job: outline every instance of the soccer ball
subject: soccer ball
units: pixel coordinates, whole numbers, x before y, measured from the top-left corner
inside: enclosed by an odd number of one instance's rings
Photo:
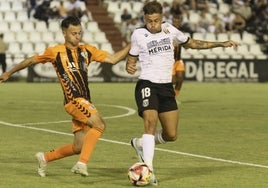
[[[137,162],[130,167],[128,171],[128,177],[131,183],[136,186],[144,186],[150,183],[150,180],[152,173],[148,166],[145,163]]]

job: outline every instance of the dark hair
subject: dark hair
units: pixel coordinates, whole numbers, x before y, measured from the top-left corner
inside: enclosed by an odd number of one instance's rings
[[[162,6],[159,2],[155,1],[151,1],[153,2],[149,2],[146,4],[145,5],[143,8],[144,15],[145,14],[155,14],[153,13],[161,14],[163,13]]]
[[[0,33],[0,38],[3,38],[4,37],[3,33]]]
[[[76,26],[81,25],[80,19],[77,17],[73,16],[70,16],[66,17],[66,18],[62,20],[61,24],[61,28],[63,29],[67,29],[70,25],[72,25]]]

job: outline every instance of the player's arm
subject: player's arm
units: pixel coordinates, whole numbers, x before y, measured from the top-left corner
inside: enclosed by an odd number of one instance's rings
[[[30,57],[24,60],[6,72],[1,75],[0,76],[0,82],[3,82],[7,80],[11,77],[11,75],[25,68],[37,63],[37,62],[34,61],[34,56]]]
[[[234,47],[236,49],[240,44],[236,42],[231,40],[222,42],[214,42],[198,40],[190,38],[187,43],[181,45],[184,47],[187,49],[187,48],[198,49],[207,49],[219,47]]]
[[[105,59],[104,61],[108,63],[115,64],[119,62],[121,60],[125,59],[130,49],[130,44],[129,44],[124,47],[124,48],[117,52],[113,54],[108,54],[108,55]]]
[[[126,65],[126,71],[130,74],[134,74],[137,70],[136,64],[138,59],[138,57],[130,55],[128,55]]]

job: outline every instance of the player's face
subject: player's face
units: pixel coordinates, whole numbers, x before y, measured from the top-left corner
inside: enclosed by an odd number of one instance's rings
[[[63,31],[63,34],[65,39],[65,43],[71,47],[76,47],[78,46],[80,41],[81,41],[82,35],[82,29],[80,25],[78,26],[70,25],[68,28]]]
[[[148,30],[152,33],[156,33],[161,31],[162,15],[163,14],[154,13],[156,14],[146,14],[144,17],[144,21]]]

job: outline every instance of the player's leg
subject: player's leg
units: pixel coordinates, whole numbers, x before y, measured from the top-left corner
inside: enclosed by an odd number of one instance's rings
[[[98,140],[101,136],[105,128],[105,124],[99,113],[93,113],[88,120],[87,124],[91,127],[84,136],[83,139],[83,145],[82,143],[81,152],[78,161],[72,169],[72,172],[80,174],[84,176],[88,176],[87,168],[87,164],[91,157],[93,153],[93,151]],[[79,140],[82,138],[76,138]]]
[[[81,123],[75,120],[73,120],[73,125],[74,139],[73,143],[68,144],[61,146],[60,147],[44,153],[42,152],[38,152],[36,155],[36,157],[38,161],[38,173],[41,177],[45,177],[46,175],[46,167],[48,162],[52,162],[52,161],[61,159],[62,158],[71,156],[80,153],[83,143],[84,138],[87,132],[88,127]]]
[[[174,66],[173,75],[173,83],[175,84],[174,88],[175,92],[175,95],[178,96],[182,87],[183,82],[185,75],[185,69],[184,64],[182,60],[178,60],[178,62],[177,60]]]
[[[38,174],[42,177],[45,177],[46,175],[46,169],[47,163],[52,161],[56,160],[76,154],[75,150],[74,149],[74,145],[72,144],[67,144],[51,151],[45,153],[41,152],[36,153],[36,157],[38,161],[38,171],[37,169]]]
[[[145,81],[139,80],[136,86],[135,93],[136,101],[138,108],[139,114],[143,119],[144,129],[144,133],[141,138],[136,138],[131,140],[131,145],[135,148],[136,152],[140,159],[141,160],[147,164],[149,168],[153,171],[153,160],[154,156],[155,140],[154,135],[156,130],[158,119],[158,111],[157,113],[158,105],[157,92],[156,88],[154,84],[148,81]],[[157,185],[157,181],[155,176],[153,172],[153,174],[150,183],[154,185]]]
[[[159,114],[159,119],[161,123],[162,129],[162,130],[157,132],[156,135],[157,139],[158,137],[158,142],[156,143],[161,143],[161,141],[168,142],[175,141],[177,138],[178,125],[179,117],[178,110],[174,110],[172,111],[164,112]]]
[[[81,134],[80,132],[76,133],[74,144],[76,149],[74,150],[78,151],[82,150],[81,151],[78,161],[71,170],[72,172],[80,174],[84,176],[88,176],[87,167],[87,163],[89,160],[93,152],[95,146],[99,138],[102,134],[105,128],[105,124],[103,120],[94,105],[87,100],[83,98],[76,98],[71,102],[65,105],[65,110],[72,116],[74,120],[81,123],[80,127],[85,125],[88,127],[90,127],[86,133],[87,134]],[[76,132],[76,128],[74,127],[72,132]]]
[[[172,85],[166,85],[162,86],[161,93],[162,94],[159,98],[159,118],[162,128],[162,130],[157,131],[155,135],[155,138],[156,144],[160,144],[164,143],[168,141],[175,141],[177,137],[178,121],[179,116],[178,115],[178,107],[176,101],[174,97],[174,93]]]

